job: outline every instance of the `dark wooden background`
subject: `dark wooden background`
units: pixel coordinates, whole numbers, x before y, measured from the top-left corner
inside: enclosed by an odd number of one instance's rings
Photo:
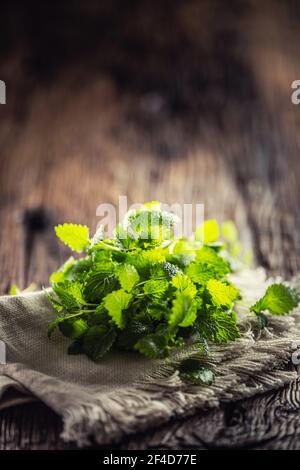
[[[47,286],[49,274],[68,256],[66,250],[54,240],[53,225],[63,221],[88,224],[93,228],[97,225],[96,208],[102,202],[117,204],[119,195],[127,195],[130,203],[158,199],[164,202],[204,203],[207,217],[236,220],[244,245],[253,247],[256,263],[261,264],[271,273],[288,277],[298,272],[300,267],[300,184],[299,145],[300,107],[291,103],[291,82],[300,78],[299,46],[300,42],[300,1],[227,1],[144,1],[60,2],[55,7],[51,1],[3,2],[0,21],[0,78],[7,83],[7,104],[0,107],[0,228],[0,275],[1,293],[6,292],[13,281],[23,288],[31,282]],[[225,406],[218,410],[171,423],[138,436],[129,437],[117,446],[124,448],[300,448],[300,385],[296,382],[283,390]],[[59,436],[61,420],[42,404],[33,403],[0,412],[0,448],[66,448]]]

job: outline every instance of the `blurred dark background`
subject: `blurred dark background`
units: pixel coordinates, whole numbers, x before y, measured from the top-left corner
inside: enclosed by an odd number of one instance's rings
[[[3,292],[13,280],[23,286],[31,280],[46,284],[49,273],[66,256],[52,236],[52,225],[59,221],[87,222],[93,229],[97,223],[96,208],[102,202],[118,203],[118,195],[127,195],[130,203],[158,199],[167,202],[205,203],[206,216],[222,219],[231,218],[237,222],[244,244],[253,246],[256,260],[273,273],[294,274],[300,267],[299,115],[299,108],[291,103],[291,82],[300,78],[299,44],[300,6],[299,1],[259,0],[230,1],[212,0],[160,1],[140,0],[38,1],[0,2],[0,78],[7,84],[7,104],[0,106],[1,173],[0,178],[0,266]]]

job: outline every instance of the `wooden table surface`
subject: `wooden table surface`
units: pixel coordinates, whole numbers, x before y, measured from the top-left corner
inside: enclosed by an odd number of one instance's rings
[[[29,21],[30,14],[20,3],[20,12],[14,16],[15,23],[7,21],[6,15],[13,13],[8,5],[1,19],[5,41],[1,45],[0,72],[7,85],[7,104],[0,107],[1,170],[0,175],[0,275],[1,293],[6,292],[13,281],[23,288],[31,282],[47,286],[49,274],[67,257],[67,251],[55,239],[52,226],[63,221],[89,224],[93,230],[99,220],[95,209],[103,202],[117,204],[119,195],[127,195],[130,203],[156,199],[169,203],[205,203],[205,216],[236,220],[244,245],[253,247],[256,263],[261,264],[273,275],[279,274],[288,278],[300,270],[300,178],[299,149],[300,107],[291,103],[291,82],[300,78],[299,46],[300,32],[300,3],[294,0],[282,2],[273,0],[236,2],[206,1],[177,1],[153,2],[145,0],[125,9],[120,1],[74,3],[70,11],[63,6],[57,16],[48,1],[36,4],[34,20]],[[117,446],[123,448],[300,448],[300,384],[296,382],[282,390],[224,406],[219,410],[203,413],[150,430],[146,434],[128,437]],[[42,403],[32,403],[0,412],[0,448],[69,448],[60,440],[61,420]],[[16,39],[16,32],[22,23],[26,40]]]

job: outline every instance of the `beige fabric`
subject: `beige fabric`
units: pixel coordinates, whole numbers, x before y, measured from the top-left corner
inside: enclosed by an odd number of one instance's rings
[[[176,364],[183,358],[195,355],[195,349],[187,348],[177,352],[168,360],[148,360],[134,353],[109,354],[100,364],[95,364],[83,355],[69,356],[66,352],[69,341],[57,333],[50,342],[47,337],[47,326],[55,315],[44,293],[42,292],[0,298],[0,337],[7,345],[7,365],[0,365],[0,407],[5,405],[3,396],[8,387],[14,387],[30,396],[40,399],[64,418],[63,439],[76,441],[80,445],[88,444],[90,435],[101,444],[115,442],[125,434],[133,433],[164,422],[172,417],[185,415],[199,409],[215,407],[223,401],[235,400],[284,385],[297,377],[291,362],[292,342],[300,339],[299,313],[295,312],[292,316],[272,318],[269,328],[261,334],[255,326],[255,321],[249,319],[248,305],[263,293],[268,283],[262,270],[240,272],[233,280],[240,286],[244,294],[244,301],[238,308],[243,337],[236,342],[226,345],[212,346],[209,357],[204,360],[216,370],[216,380],[212,386],[202,387],[182,384],[176,371]]]

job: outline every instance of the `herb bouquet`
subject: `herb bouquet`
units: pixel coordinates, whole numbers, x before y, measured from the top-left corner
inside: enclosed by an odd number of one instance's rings
[[[104,239],[102,228],[90,239],[88,226],[69,224],[58,225],[55,229],[58,238],[76,252],[85,254],[79,259],[69,258],[63,266],[50,277],[52,291],[48,296],[58,315],[49,328],[49,337],[57,326],[61,333],[72,340],[68,350],[69,354],[85,353],[92,361],[99,361],[110,349],[136,351],[149,358],[166,358],[172,349],[192,343],[207,355],[210,343],[224,343],[238,339],[240,333],[234,308],[235,302],[242,296],[237,287],[228,278],[236,264],[232,256],[236,246],[236,231],[232,222],[224,223],[221,231],[216,221],[210,219],[189,239],[173,238],[173,227],[177,219],[172,213],[164,211],[158,202],[145,204],[140,210],[130,211],[120,225],[116,227],[114,239]],[[257,316],[261,327],[267,325],[266,311],[275,315],[283,315],[295,308],[300,300],[296,291],[282,284],[272,284],[266,292],[250,309]],[[189,364],[189,374],[194,364]]]

